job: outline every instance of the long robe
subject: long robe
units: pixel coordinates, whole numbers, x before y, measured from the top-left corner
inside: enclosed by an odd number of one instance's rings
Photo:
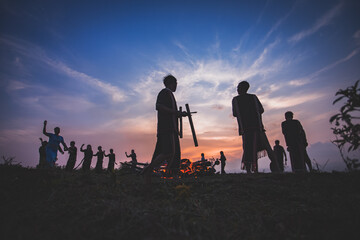
[[[258,164],[257,162],[258,158],[264,157],[267,153],[271,161],[271,171],[279,171],[279,167],[266,135],[261,116],[264,111],[262,105],[256,95],[245,93],[247,94],[240,94],[233,98],[232,102],[233,116],[237,118],[239,134],[242,136],[243,146],[242,169],[249,171],[258,172]]]

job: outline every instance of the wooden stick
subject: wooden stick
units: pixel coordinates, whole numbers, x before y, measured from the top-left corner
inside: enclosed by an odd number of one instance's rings
[[[180,126],[179,133],[179,137],[182,138],[183,138],[183,125],[182,116],[180,116],[180,121],[179,126],[180,124],[179,128]],[[181,114],[182,112],[182,108],[180,105],[179,110]]]
[[[199,146],[198,145],[197,139],[193,123],[190,110],[189,105],[190,104],[185,104],[186,109],[188,114],[188,117],[191,129],[194,142],[195,147]]]

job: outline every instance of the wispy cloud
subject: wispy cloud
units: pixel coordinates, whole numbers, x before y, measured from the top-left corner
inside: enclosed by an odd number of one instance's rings
[[[305,77],[296,79],[289,81],[288,85],[293,86],[302,86],[309,83],[313,79],[317,77],[323,73],[330,70],[334,68],[340,64],[348,61],[358,54],[359,54],[360,50],[360,48],[356,48],[358,49],[355,49],[350,53],[346,56],[316,71]]]
[[[358,30],[354,33],[353,38],[355,38],[356,43],[359,45],[360,45],[360,30]]]
[[[71,68],[62,62],[56,62],[49,59],[48,64],[50,65],[64,74],[74,79],[80,80],[87,84],[99,89],[103,92],[110,96],[113,102],[122,102],[126,100],[126,95],[124,91],[113,85],[105,82],[81,72],[75,70]]]
[[[263,41],[264,42],[268,41],[267,40],[273,33],[274,32],[280,27],[283,22],[285,22],[287,18],[291,15],[295,8],[296,4],[296,2],[295,2],[292,7],[290,11],[284,16],[277,21],[271,28],[267,33],[264,38]]]
[[[48,65],[52,67],[53,69],[74,79],[79,80],[97,89],[101,90],[105,94],[110,96],[113,102],[122,102],[126,100],[127,94],[123,90],[118,87],[97,78],[92,77],[85,73],[76,70],[72,68],[63,62],[52,59],[47,54],[43,49],[38,46],[26,41],[11,37],[0,37],[0,43],[9,46],[13,50],[29,58]]]
[[[321,29],[323,27],[329,24],[341,11],[342,5],[344,4],[340,3],[331,9],[315,22],[313,26],[310,28],[302,31],[296,34],[289,38],[288,42],[294,43],[298,42],[307,37],[315,33]]]

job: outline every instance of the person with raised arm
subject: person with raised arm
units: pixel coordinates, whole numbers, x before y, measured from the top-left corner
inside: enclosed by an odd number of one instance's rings
[[[126,151],[125,154],[127,158],[131,158],[132,159],[131,162],[131,169],[135,171],[137,166],[137,156],[133,148],[131,151],[131,153],[129,156]]]
[[[43,129],[43,134],[48,137],[49,137],[49,140],[46,146],[46,159],[47,163],[50,168],[54,167],[57,160],[57,153],[58,149],[63,155],[64,153],[60,146],[60,142],[63,146],[66,151],[68,148],[62,136],[58,135],[60,134],[60,128],[55,126],[54,130],[54,134],[52,133],[48,133],[46,130],[47,122],[45,119]]]

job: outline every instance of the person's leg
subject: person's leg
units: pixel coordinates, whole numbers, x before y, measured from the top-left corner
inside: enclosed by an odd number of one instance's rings
[[[180,146],[179,136],[174,134],[173,137],[173,144],[174,157],[173,155],[172,161],[169,165],[170,174],[174,176],[178,176],[180,168],[181,157],[181,153]]]
[[[313,170],[311,161],[307,153],[306,148],[304,150],[304,159],[305,163],[308,167],[310,172],[314,171]]]
[[[151,163],[144,169],[142,173],[145,177],[145,179],[146,183],[150,184],[151,182],[151,175],[154,169],[154,168],[158,168],[165,160],[168,160],[168,167],[172,164],[174,156],[175,150],[174,142],[174,138],[172,134],[166,134],[162,135],[159,135],[157,141],[156,147],[153,156]]]
[[[256,164],[257,155],[256,148],[256,132],[252,131],[245,131],[243,135],[243,156],[242,161],[244,165],[247,172],[247,173],[251,173],[251,170],[255,170],[253,166],[255,164]]]

